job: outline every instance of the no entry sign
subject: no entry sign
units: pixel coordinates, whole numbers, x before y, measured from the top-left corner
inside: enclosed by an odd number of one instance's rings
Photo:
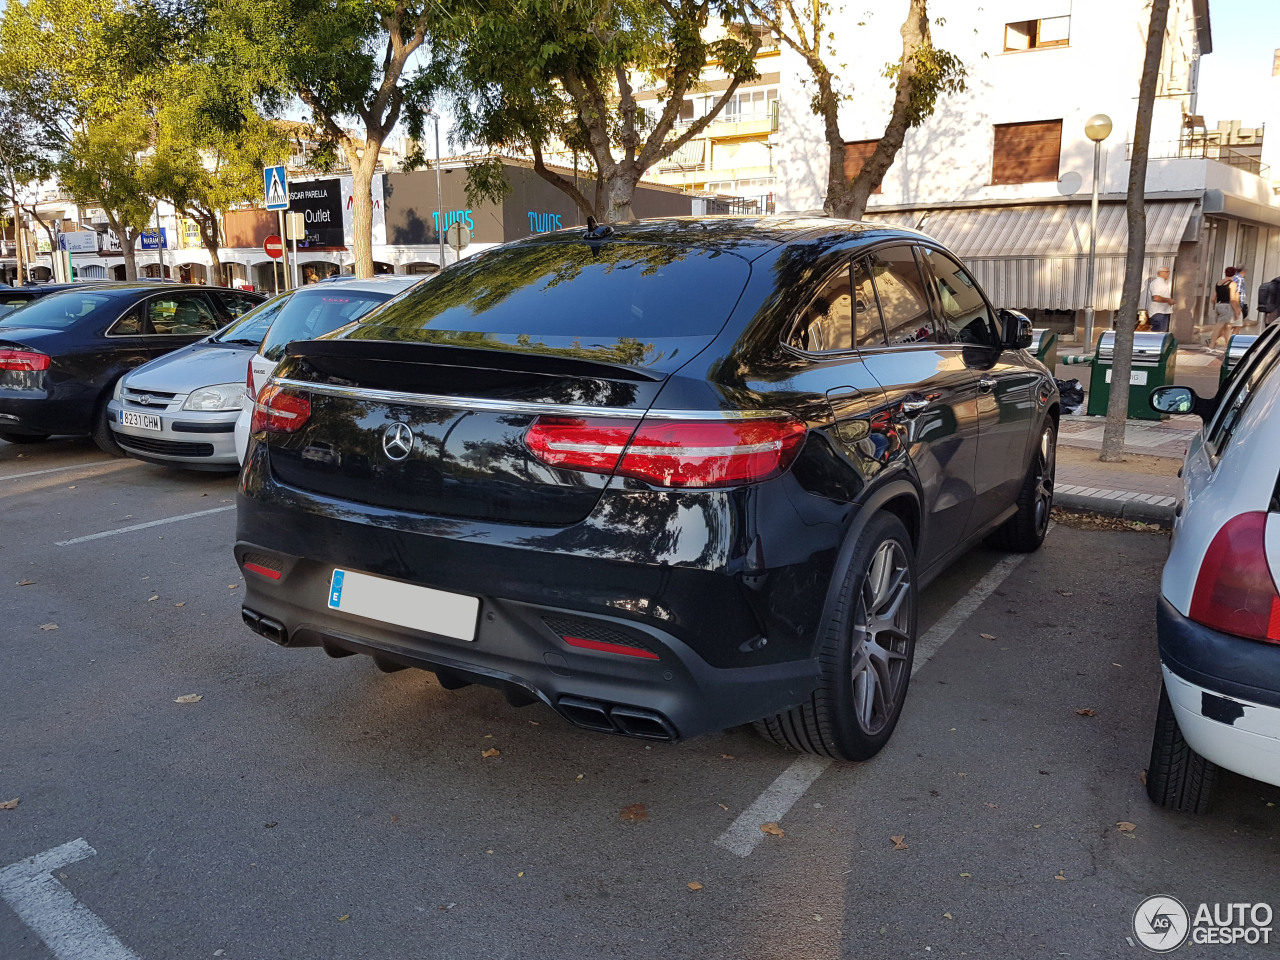
[[[264,240],[263,249],[267,256],[273,259],[279,259],[283,256],[284,250],[283,240],[277,235],[270,235]]]

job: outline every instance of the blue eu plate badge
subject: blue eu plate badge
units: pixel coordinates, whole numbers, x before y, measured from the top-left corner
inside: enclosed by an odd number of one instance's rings
[[[344,571],[340,570],[335,570],[333,574],[329,601],[328,606],[335,609],[340,607],[343,585]]]

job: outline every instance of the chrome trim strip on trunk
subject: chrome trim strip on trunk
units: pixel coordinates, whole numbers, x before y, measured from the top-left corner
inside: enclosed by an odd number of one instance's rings
[[[716,419],[733,420],[770,418],[785,415],[775,410],[646,410],[573,404],[547,404],[414,393],[367,388],[357,388],[315,383],[288,378],[271,377],[269,382],[283,387],[347,399],[366,400],[476,412],[584,417],[607,417],[623,419],[705,420]]]

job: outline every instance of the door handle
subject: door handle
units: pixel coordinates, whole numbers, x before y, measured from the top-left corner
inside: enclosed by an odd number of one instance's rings
[[[981,392],[988,393],[992,391],[996,385],[996,379],[985,376],[978,380],[978,388]]]
[[[931,398],[916,396],[909,399],[904,399],[901,403],[901,410],[904,416],[911,418],[915,417],[928,408],[931,402]]]

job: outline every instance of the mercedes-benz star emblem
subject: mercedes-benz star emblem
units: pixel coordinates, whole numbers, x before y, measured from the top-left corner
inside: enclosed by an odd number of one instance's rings
[[[415,438],[411,429],[408,425],[402,422],[396,422],[389,425],[384,431],[382,441],[382,447],[387,457],[393,461],[401,461],[408,457],[413,447]]]

